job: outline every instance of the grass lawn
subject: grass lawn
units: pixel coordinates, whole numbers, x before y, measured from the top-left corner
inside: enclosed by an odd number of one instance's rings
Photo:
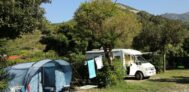
[[[141,80],[142,81],[131,79],[126,79],[125,82],[123,82],[115,86],[111,87],[109,87],[101,89],[96,89],[85,91],[88,92],[189,92],[189,70],[168,70],[164,73],[158,74],[154,76],[149,79]]]

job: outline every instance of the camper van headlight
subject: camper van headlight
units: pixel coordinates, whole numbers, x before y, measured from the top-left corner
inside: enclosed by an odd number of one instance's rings
[[[147,70],[145,71],[152,70],[152,69],[153,68],[149,67],[145,69]]]

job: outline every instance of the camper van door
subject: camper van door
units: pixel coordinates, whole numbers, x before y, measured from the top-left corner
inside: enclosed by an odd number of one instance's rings
[[[137,66],[135,63],[131,63],[130,68],[129,76],[130,75],[135,75],[136,72],[138,67]]]
[[[127,63],[129,67],[129,75],[131,75],[131,76],[135,75],[136,71],[137,71],[138,67],[135,62],[135,59],[133,55],[125,55],[125,58]]]

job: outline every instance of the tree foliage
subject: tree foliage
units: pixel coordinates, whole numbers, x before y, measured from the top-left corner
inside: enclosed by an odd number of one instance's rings
[[[142,24],[142,30],[140,34],[136,37],[134,38],[133,45],[134,48],[145,51],[156,52],[156,51],[161,52],[158,54],[164,54],[162,55],[164,58],[163,62],[165,71],[166,65],[170,65],[168,63],[166,64],[167,61],[165,60],[168,60],[168,62],[173,62],[169,60],[173,60],[171,58],[180,56],[184,56],[186,52],[184,51],[183,46],[186,48],[187,46],[188,45],[184,43],[184,39],[186,39],[188,33],[188,30],[186,26],[181,21],[175,20],[171,20],[158,16],[151,15],[145,12],[139,12],[138,15],[139,16],[138,18]],[[185,40],[185,41],[186,42],[188,40]]]
[[[142,49],[146,51],[157,51],[159,50],[163,52],[168,52],[172,50],[172,51],[176,50],[176,48],[180,48],[181,51],[183,41],[185,38],[185,36],[184,36],[187,31],[187,29],[183,26],[182,22],[173,20],[171,20],[158,16],[149,15],[143,12],[141,12],[137,15],[139,15],[139,19],[141,20],[142,24],[142,30],[140,34],[136,37],[133,43],[133,46],[138,49]],[[174,47],[176,47],[175,48],[171,48]]]
[[[3,49],[4,49],[3,52],[4,54],[6,52],[5,48],[2,48],[3,46],[5,47],[5,43],[7,40],[5,39],[14,39],[21,35],[22,33],[33,32],[35,29],[40,28],[41,24],[41,22],[43,19],[44,10],[39,6],[43,3],[47,3],[51,1],[49,0],[0,0],[0,48]],[[0,66],[0,91],[2,92],[2,91],[7,85],[7,76],[5,76],[6,74],[2,68],[5,67],[7,62],[3,61],[0,61],[0,64],[4,67]],[[0,54],[2,53],[1,51]],[[22,43],[24,43],[23,41]]]
[[[133,13],[127,10],[123,10],[125,11],[121,13],[122,12],[118,12],[118,15],[114,17],[118,17],[113,21],[112,20],[112,24],[109,25],[109,27],[113,26],[113,25],[117,27],[118,28],[114,31],[123,31],[119,33],[123,33],[122,34],[120,37],[119,36],[115,42],[115,47],[118,48],[132,48],[132,46],[133,38],[137,36],[140,33],[141,29],[141,24],[138,20],[136,14]],[[115,24],[116,22],[117,24],[117,25]]]
[[[83,37],[85,37],[88,42],[88,50],[95,49],[99,49],[103,47],[105,54],[110,64],[111,63],[111,59],[110,61],[111,55],[111,51],[115,46],[118,42],[119,44],[116,46],[122,47],[126,47],[129,42],[133,42],[132,41],[133,36],[135,36],[139,30],[139,24],[135,15],[131,13],[126,10],[121,9],[114,4],[111,0],[93,0],[93,1],[86,3],[82,4],[76,12],[74,18],[76,20],[78,27],[78,29],[81,29],[81,34],[82,32]],[[121,43],[125,43],[126,44],[121,44]],[[123,41],[125,42],[120,42]]]
[[[85,37],[89,41],[89,45],[88,49],[100,48],[101,47],[99,42],[96,41],[103,30],[102,29],[103,24],[104,20],[108,18],[113,16],[115,13],[115,7],[111,1],[109,0],[95,0],[90,2],[82,4],[76,12],[74,18],[78,25],[78,29],[79,29],[83,30],[81,32],[83,38]]]
[[[41,24],[41,22],[43,18],[44,10],[39,6],[43,3],[47,3],[51,1],[49,0],[0,0],[0,38],[15,38],[24,32],[31,32],[37,28],[39,28]]]
[[[48,34],[42,38],[41,42],[46,45],[45,53],[47,51],[52,50],[56,51],[59,56],[63,56],[68,58],[71,61],[78,61],[73,58],[74,57],[76,57],[78,60],[79,58],[81,59],[85,57],[81,55],[84,54],[86,50],[88,44],[87,44],[86,40],[83,40],[77,32],[79,30],[76,30],[76,25],[75,21],[71,21],[64,23],[60,25],[58,29],[51,32],[53,33],[49,34]]]

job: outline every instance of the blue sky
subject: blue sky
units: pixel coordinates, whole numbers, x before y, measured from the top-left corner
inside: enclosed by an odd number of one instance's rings
[[[157,15],[167,13],[182,13],[189,12],[189,0],[117,0],[117,2],[127,5],[139,10],[143,10],[149,12],[149,13]],[[46,10],[45,17],[52,23],[59,23],[67,21],[73,18],[74,14],[74,13],[80,5],[82,3],[88,0],[52,0],[52,3],[50,4],[42,4],[41,7],[42,7]],[[114,1],[116,0],[112,0]]]

